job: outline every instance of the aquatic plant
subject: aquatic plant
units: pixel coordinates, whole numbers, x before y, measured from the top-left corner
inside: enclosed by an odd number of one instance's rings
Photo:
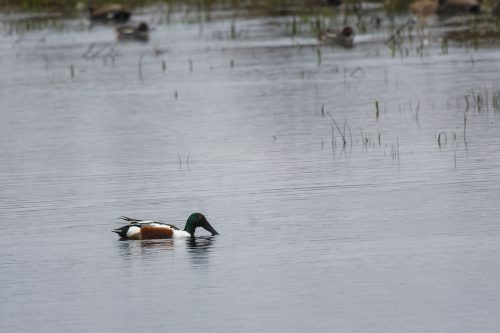
[[[464,143],[467,144],[466,137],[466,133],[467,117],[467,112],[464,112],[464,120],[463,137]]]
[[[491,109],[494,111],[500,111],[500,89],[497,85],[493,85],[490,89],[490,87],[481,88],[476,90],[472,88],[464,97],[466,103],[465,108],[465,112],[468,112],[471,108],[477,112],[489,111]]]
[[[322,60],[321,48],[319,47],[317,47],[316,50],[317,60],[318,66],[321,66]]]
[[[230,35],[231,39],[236,39],[237,36],[235,22],[233,21],[231,22],[230,31]]]
[[[496,111],[500,111],[500,91],[495,91],[497,92],[493,92],[492,97],[492,106],[495,112]]]
[[[443,137],[446,143],[448,140],[448,139],[446,131],[443,131],[439,133],[437,139],[438,145],[440,149],[442,146],[441,141],[441,137]]]
[[[404,33],[405,29],[409,29],[408,35],[410,36],[414,35],[411,32],[412,27],[415,23],[415,19],[409,19],[403,23],[396,26],[391,24],[391,34],[389,38],[385,41],[385,45],[390,49],[392,58],[396,56],[396,51],[399,51],[401,57],[408,56],[409,54],[409,49],[404,46],[405,37]],[[417,54],[419,54],[419,50],[417,47]]]
[[[328,115],[331,121],[332,129],[332,143],[334,139],[334,127],[336,128],[340,135],[342,139],[342,143],[344,148],[345,148],[347,144],[346,135],[346,130],[348,130],[350,135],[351,146],[352,148],[352,136],[349,124],[348,125],[347,119],[344,121],[343,130],[341,129],[331,113],[329,111],[325,112],[324,111],[324,106],[323,104],[322,111],[322,115],[324,116],[325,114]]]
[[[144,54],[141,53],[139,57],[138,64],[138,72],[139,80],[141,81],[143,80],[142,69],[142,62]]]
[[[446,37],[442,39],[441,48],[442,54],[444,55],[448,54],[448,37],[447,39]]]
[[[296,17],[294,14],[292,17],[291,30],[291,34],[292,36],[296,36],[298,31],[297,30],[297,22]]]

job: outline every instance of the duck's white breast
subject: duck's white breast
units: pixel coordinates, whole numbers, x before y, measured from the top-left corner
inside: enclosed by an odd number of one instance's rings
[[[136,238],[140,236],[140,227],[135,226],[131,226],[128,230],[126,235],[127,237],[128,238],[132,239]]]
[[[182,230],[174,230],[173,237],[179,238],[184,237],[188,237],[192,236],[187,232]]]

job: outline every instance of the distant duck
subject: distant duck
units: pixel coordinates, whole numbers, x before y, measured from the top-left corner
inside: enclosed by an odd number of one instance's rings
[[[326,3],[331,6],[336,7],[340,6],[341,4],[342,6],[342,0],[326,0]]]
[[[88,2],[88,6],[89,18],[90,20],[95,22],[110,23],[124,23],[128,21],[131,16],[131,12],[125,9],[122,5],[116,4],[109,4],[96,9]]]
[[[323,7],[327,7],[325,6],[332,7],[338,7],[342,5],[343,0],[304,0],[306,1],[301,1],[303,2],[305,6],[312,7],[312,6],[317,7],[315,6]]]
[[[155,221],[141,220],[125,217],[120,218],[130,223],[129,224],[120,228],[113,230],[112,231],[118,234],[123,239],[141,240],[152,239],[162,239],[179,238],[194,237],[196,228],[201,227],[208,231],[213,235],[218,235],[218,232],[212,227],[203,214],[199,213],[194,213],[189,216],[185,225],[184,230],[180,230],[176,226]]]
[[[121,41],[133,40],[140,41],[148,41],[149,37],[149,26],[144,22],[142,22],[137,25],[126,25],[120,26],[116,28],[117,39]]]
[[[482,0],[438,0],[438,6],[437,13],[445,15],[451,15],[463,13],[471,13],[476,14],[480,13],[481,9]]]
[[[428,15],[432,14],[445,15],[451,15],[467,13],[479,13],[481,10],[481,4],[482,0],[417,0],[410,5],[410,9],[414,14],[421,15]]]
[[[326,31],[321,33],[319,38],[321,42],[327,45],[337,45],[348,48],[353,46],[354,34],[354,30],[349,26],[345,26],[340,33],[336,33],[330,30],[326,30]]]

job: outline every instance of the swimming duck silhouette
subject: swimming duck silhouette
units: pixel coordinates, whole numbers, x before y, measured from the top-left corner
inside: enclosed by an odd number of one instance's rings
[[[347,26],[342,29],[340,33],[333,32],[332,30],[327,30],[321,33],[319,37],[320,41],[328,45],[337,45],[342,46],[347,48],[353,46],[354,34],[354,30],[349,26]]]
[[[147,41],[149,38],[149,26],[144,22],[142,22],[137,25],[125,25],[117,27],[116,28],[117,39],[121,41],[132,40],[143,41]]]
[[[120,228],[113,230],[112,231],[118,234],[123,239],[141,240],[152,239],[162,239],[179,238],[194,237],[196,228],[201,227],[208,231],[213,235],[218,235],[218,232],[212,227],[203,214],[199,213],[193,213],[188,217],[183,231],[174,225],[148,220],[143,220],[135,219],[124,216],[120,218],[130,223],[129,224]]]

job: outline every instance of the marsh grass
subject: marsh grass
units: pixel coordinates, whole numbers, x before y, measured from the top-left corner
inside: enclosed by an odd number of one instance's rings
[[[443,138],[445,144],[448,140],[447,133],[446,131],[443,131],[439,133],[437,139],[438,145],[440,149],[442,146],[441,138]]]
[[[230,38],[232,39],[236,39],[237,37],[237,35],[235,23],[236,22],[232,21],[230,27]]]
[[[446,37],[442,39],[441,47],[441,51],[443,55],[449,54],[448,53],[448,37],[447,39]]]
[[[190,171],[191,170],[190,165],[190,154],[189,152],[185,160],[184,161],[181,155],[182,154],[177,154],[178,160],[179,171],[183,169],[183,165],[185,164],[188,171]]]
[[[141,53],[139,57],[138,64],[138,76],[140,81],[143,81],[143,77],[142,68],[144,54]]]
[[[491,86],[492,87],[488,87],[477,89],[471,89],[468,93],[464,95],[465,103],[465,112],[472,110],[478,112],[488,112],[491,110],[495,112],[500,112],[500,89],[496,83]]]
[[[298,32],[298,30],[296,17],[295,14],[292,18],[291,27],[291,34],[292,36],[296,36]]]
[[[321,66],[322,60],[321,48],[319,47],[316,48],[317,62],[318,66]]]
[[[399,165],[400,157],[400,150],[399,139],[397,136],[396,141],[396,145],[391,145],[391,157],[393,161],[397,161]]]
[[[344,123],[344,130],[341,130],[341,129],[338,124],[335,120],[333,116],[330,112],[326,112],[330,119],[332,124],[332,137],[334,137],[333,132],[334,134],[333,127],[333,126],[336,128],[340,135],[342,139],[343,148],[344,147],[345,147],[347,143],[346,136],[346,129],[347,119]]]
[[[415,19],[410,19],[397,26],[393,25],[390,26],[391,31],[390,36],[385,42],[385,44],[389,49],[392,57],[395,57],[398,52],[402,58],[409,56],[409,48],[404,44],[407,38],[410,42],[410,46],[413,41],[413,26],[415,23]],[[419,48],[417,48],[417,54],[420,54]],[[407,31],[406,37],[405,35],[405,31]]]
[[[492,95],[492,106],[494,111],[499,112],[500,110],[500,91],[494,91]]]

